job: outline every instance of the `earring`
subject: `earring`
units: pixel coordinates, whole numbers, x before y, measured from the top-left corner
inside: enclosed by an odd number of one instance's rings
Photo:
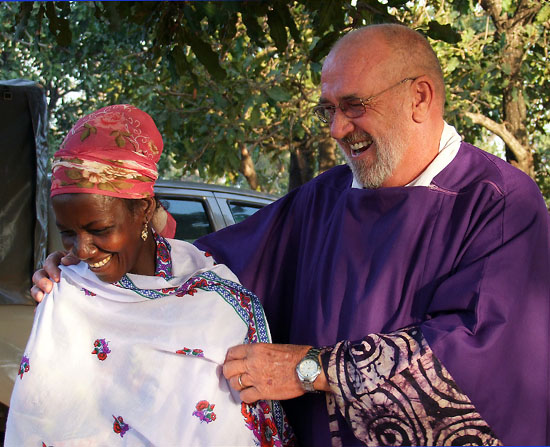
[[[146,241],[148,237],[148,225],[147,221],[144,225],[144,229],[143,227],[141,234],[141,237],[143,241]]]

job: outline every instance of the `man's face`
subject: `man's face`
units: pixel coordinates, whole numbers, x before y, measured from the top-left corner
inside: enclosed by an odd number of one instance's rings
[[[404,85],[399,85],[378,96],[366,105],[365,113],[357,118],[348,118],[338,107],[330,125],[331,135],[335,138],[356,178],[366,188],[377,188],[384,185],[395,174],[408,146],[408,134],[406,124],[406,116],[403,101]],[[381,69],[382,64],[387,64],[384,52],[380,50],[357,53],[348,48],[342,48],[328,58],[323,68],[321,102],[338,106],[342,100],[354,101],[354,98],[367,98],[384,90],[399,81],[397,73],[389,79],[388,71]]]

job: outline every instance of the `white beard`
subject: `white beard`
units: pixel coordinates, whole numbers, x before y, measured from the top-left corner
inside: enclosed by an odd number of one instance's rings
[[[373,143],[369,151],[376,151],[376,157],[374,161],[359,160],[355,160],[344,151],[342,151],[356,179],[364,188],[375,189],[380,187],[392,174],[400,162],[407,147],[404,130],[394,123],[388,129],[385,135],[379,137],[373,138]]]

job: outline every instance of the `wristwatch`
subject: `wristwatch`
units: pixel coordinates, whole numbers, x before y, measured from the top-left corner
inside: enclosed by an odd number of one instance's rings
[[[297,365],[296,370],[299,379],[305,391],[312,393],[318,392],[314,387],[313,383],[321,373],[321,366],[319,360],[319,354],[322,349],[316,348],[310,348],[307,353]]]

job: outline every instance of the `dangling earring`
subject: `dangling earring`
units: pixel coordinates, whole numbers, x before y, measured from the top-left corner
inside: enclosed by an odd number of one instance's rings
[[[141,237],[143,241],[146,241],[148,237],[148,225],[147,221],[144,225],[144,229],[143,227],[141,234]]]

